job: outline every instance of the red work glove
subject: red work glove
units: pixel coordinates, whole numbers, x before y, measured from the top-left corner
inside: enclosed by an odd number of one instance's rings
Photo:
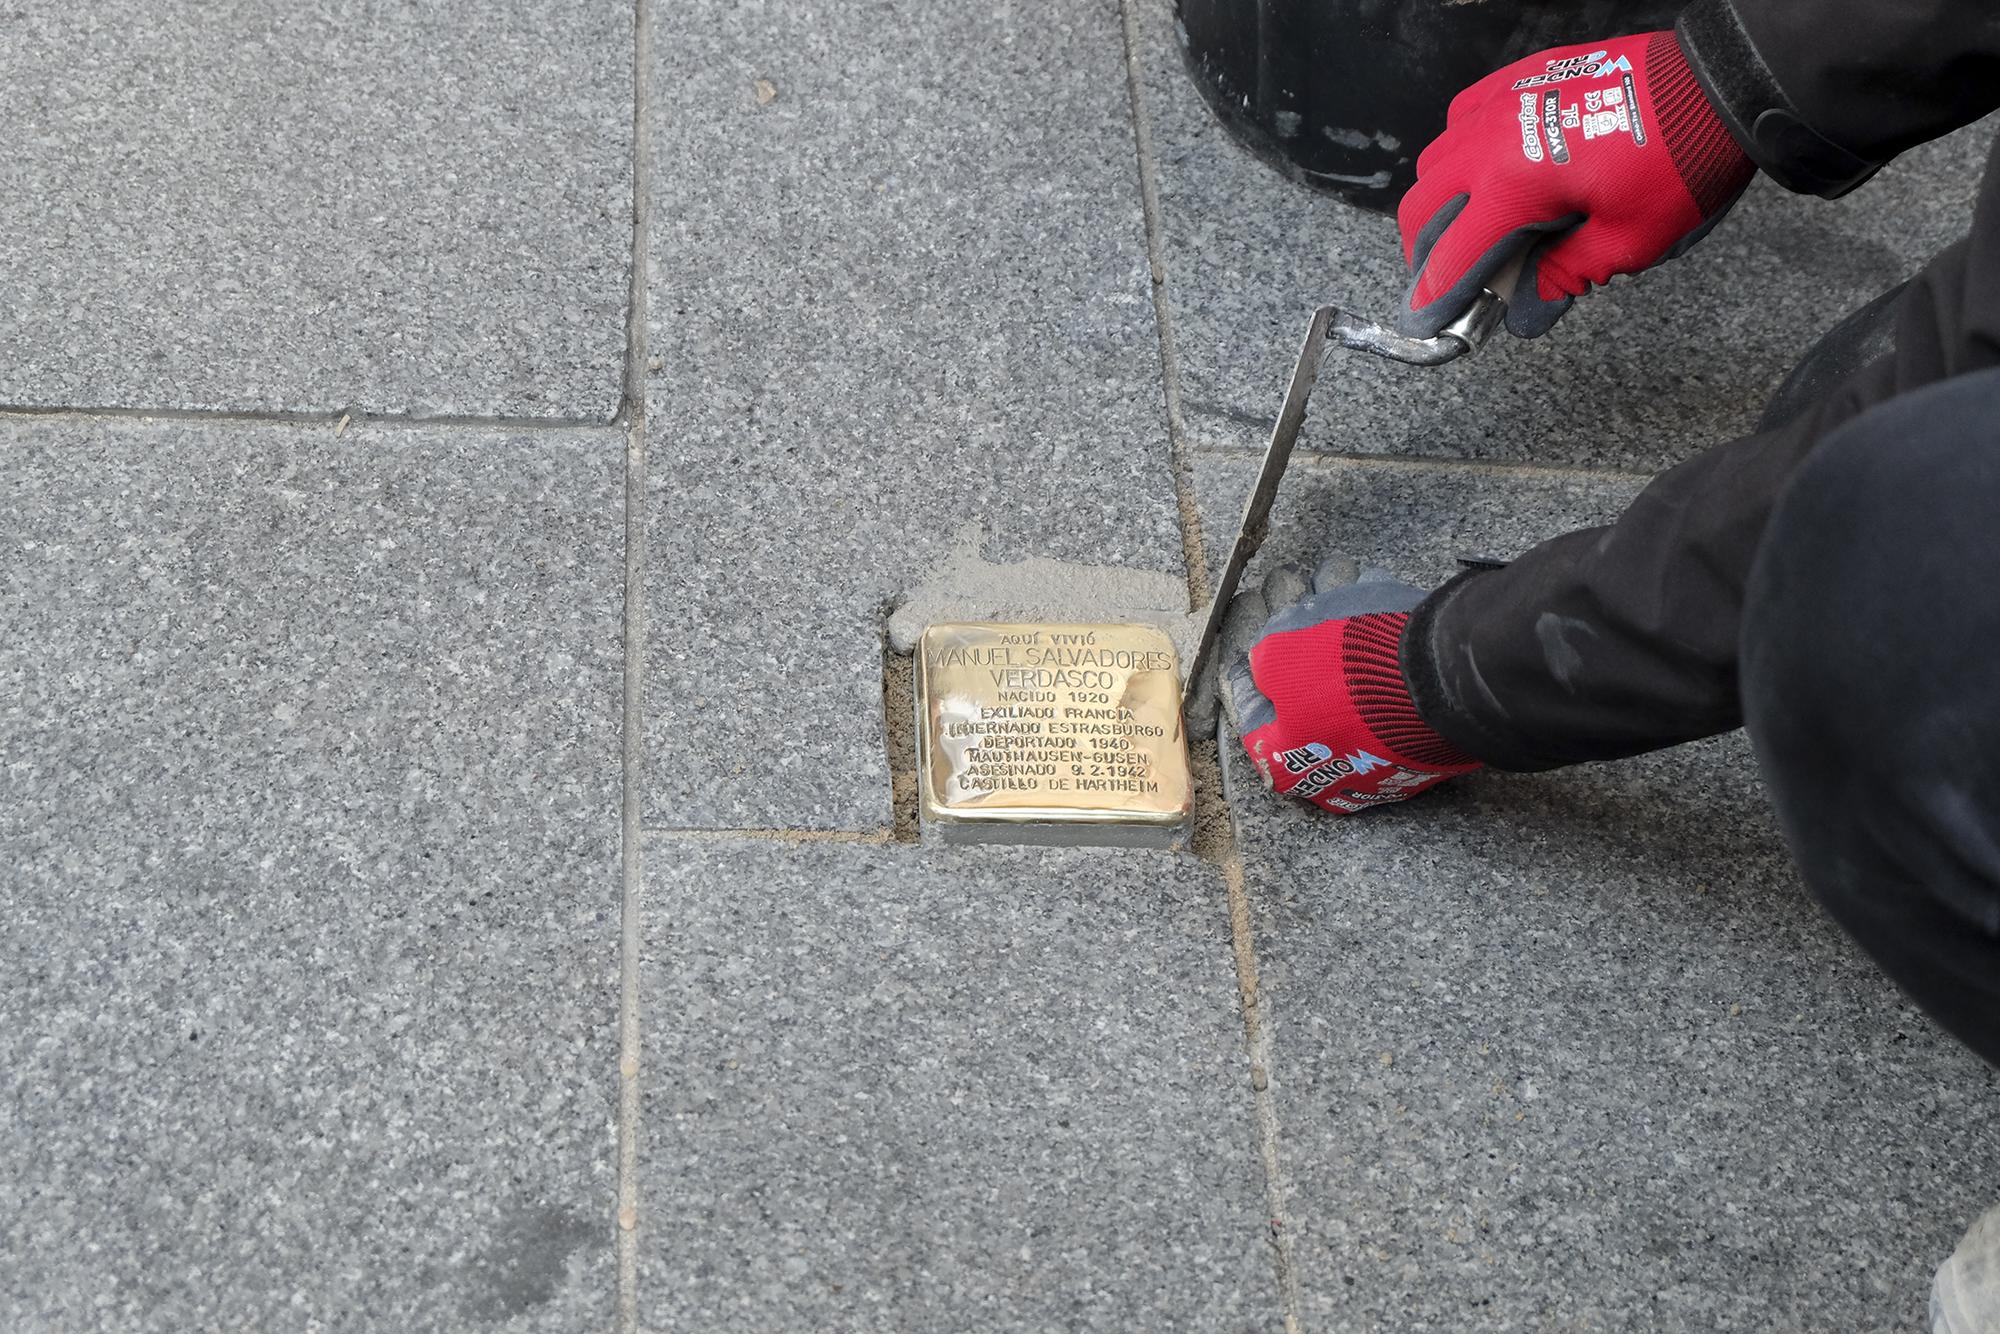
[[[1263,596],[1247,595],[1231,608],[1232,621],[1263,620],[1246,658],[1232,660],[1225,673],[1224,700],[1250,758],[1275,791],[1308,800],[1328,811],[1351,813],[1407,798],[1480,765],[1430,729],[1415,710],[1399,661],[1400,636],[1410,613],[1424,594],[1374,569],[1354,580],[1353,564],[1333,557],[1310,580],[1292,567],[1280,567],[1266,582]],[[1275,604],[1289,602],[1264,621],[1261,614]]]
[[[1398,224],[1414,279],[1400,326],[1410,334],[1432,336],[1469,306],[1489,278],[1526,249],[1527,269],[1507,305],[1506,324],[1516,336],[1539,337],[1590,287],[1677,256],[1705,234],[1747,185],[1755,169],[1720,120],[1695,79],[1672,32],[1664,31],[1545,51],[1501,69],[1459,94],[1450,105],[1446,130],[1418,156],[1418,179],[1399,205]]]

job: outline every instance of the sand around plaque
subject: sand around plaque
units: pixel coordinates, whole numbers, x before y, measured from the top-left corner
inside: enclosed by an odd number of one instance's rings
[[[1170,847],[1185,833],[1192,785],[1179,709],[1179,667],[1171,641],[1160,631],[1140,625],[947,623],[928,626],[916,647],[916,687],[923,813],[926,823],[948,841],[1132,844]]]

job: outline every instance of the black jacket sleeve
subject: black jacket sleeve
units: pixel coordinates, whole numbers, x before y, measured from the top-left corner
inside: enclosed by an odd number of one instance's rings
[[[2000,3],[1995,0],[1695,0],[1681,15],[1676,31],[1694,72],[1737,140],[1764,171],[1789,189],[1834,197],[1852,189],[1897,153],[1969,123],[2000,106]]]
[[[1614,524],[1555,537],[1500,569],[1467,575],[1433,592],[1412,614],[1401,641],[1402,665],[1420,716],[1456,747],[1498,768],[1526,770],[1629,755],[1734,728],[1743,722],[1737,672],[1746,588],[1773,512],[1802,462],[1833,432],[1884,402],[1945,380],[2000,367],[2000,145],[1989,158],[1968,236],[1936,256],[1910,282],[1872,303],[1822,339],[1773,403],[1761,432],[1703,452],[1654,478]],[[1914,515],[1906,526],[1919,533],[1925,520]],[[1901,662],[1893,645],[1884,661]]]

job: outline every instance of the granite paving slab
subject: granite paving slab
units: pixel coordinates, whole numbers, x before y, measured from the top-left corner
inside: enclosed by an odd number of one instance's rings
[[[1459,571],[1460,557],[1510,559],[1538,543],[1571,530],[1615,520],[1646,481],[1631,474],[1451,463],[1420,459],[1323,458],[1301,453],[1293,456],[1271,514],[1271,530],[1245,579],[1247,588],[1275,563],[1288,562],[1311,568],[1327,553],[1340,550],[1425,588],[1440,584]],[[1260,460],[1258,456],[1209,454],[1196,459],[1194,475],[1205,545],[1217,564],[1232,542]]]
[[[1179,575],[1183,571],[1118,9],[1106,0],[990,6],[830,6],[783,0],[744,5],[694,0],[657,14],[649,389],[652,540],[646,820],[654,826],[876,828],[889,824],[880,660],[885,613],[976,525],[989,561],[1042,556]]]
[[[108,6],[29,0],[9,7],[0,44],[0,274],[0,404],[609,419],[620,404],[631,247],[632,5],[626,0],[477,0],[449,5],[384,5],[355,0],[275,7],[246,0],[163,0]]]
[[[1340,821],[1269,796],[1229,742],[1229,788],[1252,902],[1303,1316],[1308,1329],[1775,1331],[1920,1329],[1930,1272],[2000,1183],[2000,1077],[1929,1025],[1824,917],[1797,881],[1770,819],[1741,734],[1640,759],[1540,775],[1476,775],[1405,806]],[[1617,496],[1557,475],[1356,463],[1306,469],[1288,481],[1289,522],[1272,541],[1306,545],[1305,533],[1339,524],[1404,578],[1434,583],[1461,546],[1509,554],[1539,536],[1600,519]]]
[[[1653,469],[1748,430],[1771,391],[1817,335],[1964,233],[1995,123],[1984,123],[1906,154],[1861,190],[1837,202],[1794,196],[1760,179],[1713,234],[1681,260],[1611,286],[1580,302],[1544,340],[1497,338],[1476,360],[1425,372],[1347,353],[1331,357],[1303,436],[1304,447],[1342,452],[1456,455]],[[1184,73],[1168,0],[1134,0],[1139,15],[1146,98],[1158,168],[1168,294],[1185,431],[1197,446],[1259,446],[1269,429],[1312,308],[1331,301],[1386,321],[1397,311],[1407,283],[1393,219],[1353,208],[1285,179],[1238,147],[1215,120]]]
[[[647,841],[644,1094],[641,1137],[640,1312],[644,1328],[1276,1331],[1281,1323],[1222,883],[1213,869],[1186,856],[1158,853],[810,843],[655,835]]]
[[[610,1329],[616,1283],[613,1252],[623,451],[620,433],[306,427],[87,419],[0,424],[0,1067],[0,1327],[13,1331]]]

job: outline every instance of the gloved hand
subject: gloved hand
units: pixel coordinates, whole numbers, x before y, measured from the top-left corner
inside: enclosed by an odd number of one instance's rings
[[[1445,130],[1417,159],[1418,179],[1399,205],[1398,223],[1413,281],[1399,326],[1408,334],[1430,337],[1469,307],[1487,280],[1525,249],[1529,255],[1521,282],[1507,297],[1506,327],[1520,337],[1540,336],[1591,286],[1672,259],[1701,238],[1742,192],[1756,170],[1702,92],[1672,31],[1664,31],[1545,51],[1490,74],[1452,100]]]
[[[1415,711],[1399,662],[1400,636],[1409,613],[1423,599],[1423,592],[1376,569],[1357,571],[1353,561],[1335,555],[1309,577],[1297,566],[1279,566],[1264,582],[1262,593],[1244,593],[1232,606],[1225,632],[1223,702],[1252,760],[1273,788],[1336,812],[1354,812],[1401,800],[1481,766],[1435,733]]]

